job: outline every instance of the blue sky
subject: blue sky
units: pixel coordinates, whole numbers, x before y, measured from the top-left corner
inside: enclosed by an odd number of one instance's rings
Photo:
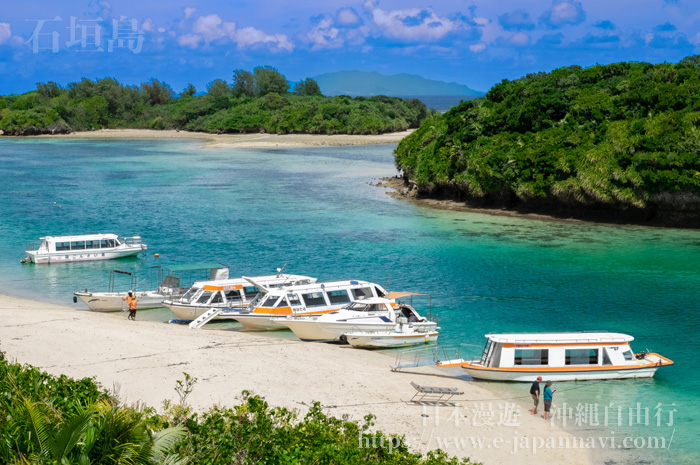
[[[272,65],[292,81],[324,73],[353,69],[391,74],[402,73],[418,74],[426,78],[461,83],[483,92],[499,81],[570,65],[588,66],[622,61],[675,62],[686,56],[700,53],[700,0],[442,0],[432,3],[421,0],[327,0],[323,1],[235,0],[226,2],[203,0],[172,0],[167,2],[148,0],[66,0],[59,2],[25,0],[0,9],[0,94],[25,92],[34,89],[37,82],[55,81],[62,85],[85,78],[113,77],[126,84],[138,84],[154,77],[169,83],[177,93],[190,82],[201,92],[211,80],[221,78],[230,81],[234,69],[250,70],[259,65]]]

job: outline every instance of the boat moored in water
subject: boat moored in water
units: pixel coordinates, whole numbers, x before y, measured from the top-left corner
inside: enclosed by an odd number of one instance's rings
[[[414,328],[413,324],[409,324],[407,318],[401,316],[393,331],[355,331],[343,333],[340,338],[341,342],[346,342],[354,347],[363,348],[392,348],[405,347],[436,342],[438,338],[438,331],[419,331]]]
[[[486,334],[487,342],[480,359],[469,361],[449,361],[439,362],[438,366],[461,366],[472,378],[489,380],[533,382],[539,376],[551,381],[590,380],[653,377],[659,367],[672,365],[674,362],[658,354],[647,352],[634,353],[629,344],[634,338],[627,334],[603,332],[565,332],[563,333],[518,333]]]
[[[140,236],[126,237],[120,237],[115,234],[90,234],[88,235],[62,236],[47,236],[40,238],[42,242],[38,244],[28,244],[26,248],[27,256],[25,260],[38,264],[65,263],[69,262],[113,259],[127,257],[136,255],[147,249],[147,245],[142,243]]]
[[[426,332],[435,332],[438,324],[420,315],[411,305],[398,303],[393,299],[374,297],[350,303],[336,311],[312,317],[307,317],[296,315],[273,320],[277,323],[286,326],[294,332],[297,337],[303,341],[320,342],[344,341],[344,334],[355,332],[394,332],[400,318],[405,318],[415,331]]]

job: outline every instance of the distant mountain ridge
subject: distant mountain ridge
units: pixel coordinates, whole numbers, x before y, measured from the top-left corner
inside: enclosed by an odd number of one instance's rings
[[[385,95],[390,96],[419,96],[452,95],[479,97],[485,93],[470,88],[465,85],[454,82],[446,82],[428,79],[417,75],[405,74],[386,75],[378,72],[369,72],[353,70],[321,74],[312,78],[317,82],[323,94],[331,96],[336,95],[363,96]]]

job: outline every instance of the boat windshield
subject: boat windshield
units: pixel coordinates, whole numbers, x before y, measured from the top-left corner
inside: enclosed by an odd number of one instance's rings
[[[361,302],[354,302],[346,306],[345,309],[348,310],[360,312],[386,312],[386,305],[382,304],[373,303],[371,304],[360,301]]]
[[[182,296],[181,300],[184,302],[189,302],[194,296],[201,288],[191,288]]]

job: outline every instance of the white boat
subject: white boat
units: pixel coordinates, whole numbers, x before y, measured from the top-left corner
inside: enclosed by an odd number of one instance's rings
[[[419,315],[417,311],[411,306],[406,304],[398,304],[392,299],[373,297],[350,303],[336,311],[313,317],[292,316],[275,320],[276,323],[286,326],[294,332],[297,337],[303,341],[323,342],[340,341],[343,334],[359,331],[386,332],[394,331],[400,317],[405,317],[416,331],[427,332],[435,332],[438,324]]]
[[[212,308],[221,308],[225,310],[215,318],[220,319],[227,319],[237,310],[247,307],[259,293],[265,293],[272,289],[316,283],[317,279],[313,277],[278,273],[274,275],[251,277],[244,277],[222,280],[196,281],[189,290],[178,299],[166,299],[162,304],[168,308],[180,319],[193,321]]]
[[[120,237],[114,234],[92,234],[88,235],[64,236],[47,236],[40,238],[42,242],[38,245],[29,243],[26,249],[27,256],[25,260],[38,264],[65,263],[69,262],[113,259],[134,256],[147,249],[147,245],[142,243],[140,236],[126,237]]]
[[[438,366],[461,366],[472,378],[491,380],[532,382],[539,376],[553,381],[634,378],[653,377],[659,367],[672,365],[673,361],[655,353],[646,352],[634,353],[629,344],[634,338],[627,334],[602,332],[565,332],[563,333],[510,333],[485,335],[487,342],[480,359],[469,361],[447,361],[438,363]]]
[[[354,347],[365,348],[391,348],[404,347],[428,343],[437,341],[438,337],[438,331],[418,331],[409,323],[405,317],[401,317],[395,327],[394,331],[356,331],[343,333],[340,338],[341,342],[346,342]]]
[[[271,290],[265,295],[261,295],[249,305],[247,309],[229,312],[229,317],[238,321],[248,330],[285,330],[286,326],[277,321],[282,317],[291,315],[304,316],[315,316],[336,311],[349,303],[386,295],[387,293],[380,285],[370,282],[355,280],[348,280],[293,286],[288,288]]]
[[[215,278],[222,278],[228,276],[228,267],[217,263],[198,263],[186,265],[157,266],[151,267],[151,287],[154,282],[158,284],[156,290],[136,290],[138,286],[136,275],[132,272],[117,270],[110,270],[108,290],[104,292],[80,291],[74,293],[74,303],[79,299],[91,310],[98,312],[115,312],[127,309],[124,298],[127,294],[127,290],[115,291],[115,281],[118,276],[129,276],[128,289],[133,290],[138,302],[138,309],[141,310],[162,307],[164,299],[172,299],[182,295],[186,288],[192,284],[192,280],[205,276]]]

